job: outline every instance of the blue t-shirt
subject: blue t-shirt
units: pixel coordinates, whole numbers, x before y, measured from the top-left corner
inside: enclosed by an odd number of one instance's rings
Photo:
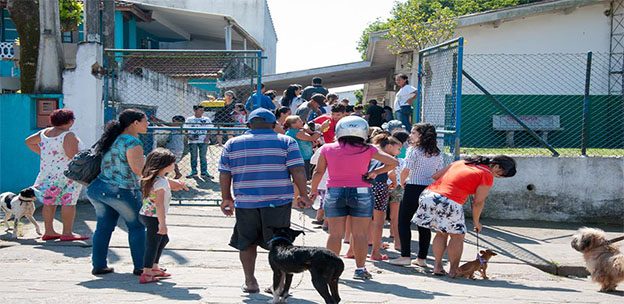
[[[258,108],[256,105],[257,99],[257,93],[253,93],[247,100],[245,104],[245,108],[250,112]],[[276,108],[275,106],[269,97],[263,94],[262,93],[261,98],[260,107],[263,108],[270,110],[275,110]]]
[[[288,129],[285,134],[295,139],[296,140],[299,147],[300,152],[302,156],[303,160],[309,160],[313,157],[312,156],[314,153],[313,149],[312,142],[298,139],[296,136],[299,131],[300,130],[294,129]]]
[[[118,136],[112,145],[109,151],[103,155],[101,166],[101,171],[98,177],[101,180],[106,183],[118,186],[120,188],[134,190],[140,189],[139,178],[130,168],[126,154],[128,150],[137,146],[142,145],[142,142],[137,138],[127,134],[123,134]]]

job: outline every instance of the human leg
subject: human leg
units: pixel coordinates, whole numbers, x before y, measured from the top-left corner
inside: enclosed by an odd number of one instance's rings
[[[370,225],[370,233],[372,241],[372,250],[370,256],[372,260],[382,260],[383,257],[380,251],[381,249],[381,243],[385,216],[385,212],[378,210],[373,210],[373,216],[372,225]]]
[[[120,189],[119,198],[115,204],[111,205],[120,215],[123,219],[128,229],[128,241],[134,266],[135,273],[143,268],[143,258],[145,251],[145,227],[139,219],[139,211],[142,205],[141,196],[140,192],[137,190],[130,190]]]
[[[50,238],[56,238],[60,237],[60,234],[55,231],[54,228],[54,219],[56,211],[56,205],[43,205],[42,210],[42,216],[44,220],[44,234],[43,238],[44,240]]]
[[[118,220],[119,216],[118,212],[104,202],[106,198],[106,191],[110,191],[106,185],[97,178],[89,187],[87,193],[91,203],[94,207],[97,221],[96,228],[92,237],[92,264],[94,272],[107,268],[107,257],[110,239]]]
[[[255,263],[257,255],[257,245],[252,245],[243,250],[239,251],[239,258],[241,262],[243,268],[245,279],[245,289],[249,292],[253,293],[259,291],[259,286],[256,278],[255,277]]]
[[[328,225],[329,229],[329,233],[326,245],[326,248],[330,250],[336,254],[336,255],[340,255],[341,248],[343,236],[345,232],[346,217],[330,217],[326,218]]]
[[[449,274],[452,278],[456,275],[459,265],[461,257],[463,250],[464,234],[450,234],[450,240],[448,244],[447,250],[450,266]]]
[[[390,215],[390,232],[393,237],[394,246],[395,250],[400,250],[401,246],[399,233],[398,230],[398,216],[400,204],[399,202],[391,202],[389,203]]]
[[[445,270],[443,268],[442,259],[447,247],[448,234],[441,232],[437,231],[433,241],[433,252],[435,260],[434,265],[434,271],[433,269],[434,274],[441,273]]]
[[[197,159],[199,152],[199,148],[198,144],[193,143],[189,143],[188,145],[190,154],[191,168],[191,173],[188,175],[191,176],[197,175],[198,172],[197,168],[198,164],[197,163]]]
[[[199,145],[198,143],[198,148],[199,154],[201,175],[208,176],[207,161],[207,152],[208,144],[204,143],[200,143]]]

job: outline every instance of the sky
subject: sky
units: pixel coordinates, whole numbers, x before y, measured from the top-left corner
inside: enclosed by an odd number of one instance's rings
[[[277,51],[276,72],[279,73],[338,64],[360,61],[361,57],[356,48],[359,37],[368,24],[378,17],[385,18],[389,17],[394,0],[268,0],[269,7],[278,38]]]

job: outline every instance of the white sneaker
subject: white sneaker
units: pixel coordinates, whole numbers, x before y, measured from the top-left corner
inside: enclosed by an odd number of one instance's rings
[[[411,264],[411,258],[407,257],[398,257],[400,258],[391,259],[387,261],[389,263],[393,265],[404,266],[410,266]]]

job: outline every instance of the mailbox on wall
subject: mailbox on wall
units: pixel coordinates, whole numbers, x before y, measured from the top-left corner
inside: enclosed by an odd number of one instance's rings
[[[40,99],[36,99],[36,118],[37,128],[43,128],[50,127],[51,125],[49,117],[51,113],[55,110],[59,108],[59,100],[52,98],[42,98]]]

